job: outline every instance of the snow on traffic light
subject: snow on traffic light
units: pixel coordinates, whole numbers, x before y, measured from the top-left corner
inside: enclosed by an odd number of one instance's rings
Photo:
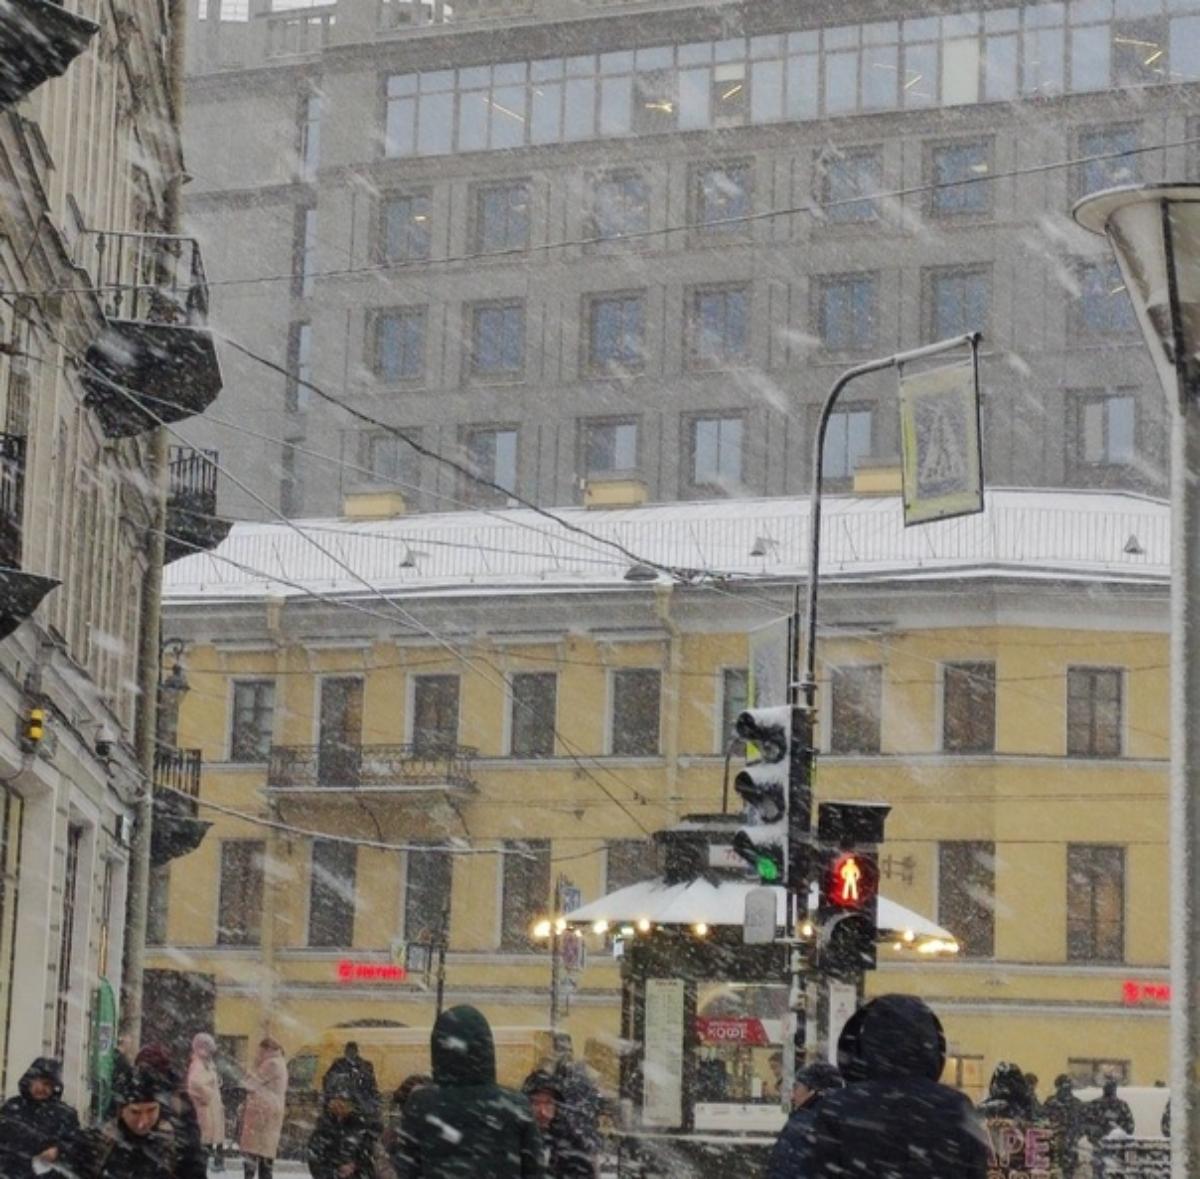
[[[738,717],[735,726],[737,735],[746,742],[748,755],[752,758],[734,779],[734,787],[744,803],[743,812],[746,824],[735,833],[732,846],[735,853],[754,869],[761,883],[778,884],[784,882],[787,838],[787,800],[791,711],[788,706],[744,710]]]

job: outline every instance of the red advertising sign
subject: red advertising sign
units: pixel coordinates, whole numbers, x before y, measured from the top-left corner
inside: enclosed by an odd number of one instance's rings
[[[1125,1006],[1156,1005],[1168,1005],[1171,1000],[1171,989],[1169,983],[1163,983],[1134,980],[1125,980],[1122,985],[1122,1001]]]
[[[756,1018],[730,1017],[704,1018],[699,1016],[696,1020],[696,1031],[698,1039],[705,1045],[729,1044],[753,1046],[768,1046],[771,1042],[761,1020]]]
[[[407,973],[404,967],[396,964],[375,962],[361,962],[350,960],[340,960],[336,965],[336,977],[339,982],[381,982],[386,983],[406,981]]]

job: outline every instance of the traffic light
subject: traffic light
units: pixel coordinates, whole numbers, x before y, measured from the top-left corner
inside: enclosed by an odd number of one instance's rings
[[[817,958],[819,968],[830,976],[852,978],[876,966],[877,916],[879,878],[878,845],[882,842],[884,822],[890,808],[882,804],[823,803],[818,810],[818,841],[820,849],[820,874],[818,883]]]
[[[791,708],[782,706],[744,710],[738,717],[735,726],[736,734],[746,742],[748,754],[754,758],[735,776],[734,787],[744,803],[743,814],[747,823],[734,834],[733,849],[757,874],[763,884],[784,884],[786,874],[787,812]]]

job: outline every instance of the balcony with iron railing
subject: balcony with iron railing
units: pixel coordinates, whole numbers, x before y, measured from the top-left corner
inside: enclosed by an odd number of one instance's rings
[[[151,853],[152,863],[161,866],[194,850],[200,845],[211,824],[198,817],[202,766],[201,750],[186,749],[160,744],[155,748],[153,778],[154,810]]]
[[[174,235],[87,230],[80,235],[76,263],[87,275],[108,325],[87,353],[83,373],[87,404],[95,410],[108,437],[124,437],[143,433],[162,423],[174,423],[204,411],[221,389],[221,376],[212,335],[208,328],[208,285],[197,240]]]
[[[217,471],[218,453],[214,450],[202,450],[181,446],[171,446],[169,454],[165,562],[169,563],[190,554],[215,548],[225,539],[231,529],[231,522],[217,517]]]
[[[295,792],[357,791],[400,794],[473,790],[475,785],[471,766],[478,754],[476,748],[438,743],[416,743],[364,746],[332,743],[324,745],[272,746],[266,783],[271,790]]]

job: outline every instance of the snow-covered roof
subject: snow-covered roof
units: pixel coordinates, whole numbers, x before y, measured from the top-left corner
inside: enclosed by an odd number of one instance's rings
[[[739,576],[799,578],[807,571],[808,498],[769,498],[677,503],[608,510],[554,509],[562,524],[526,508],[425,514],[378,520],[319,519],[275,524],[237,523],[216,551],[174,561],[165,571],[165,592],[173,602],[336,593],[347,596],[369,592],[363,584],[398,595],[630,588],[630,559],[606,543],[615,542],[647,561],[674,568]],[[905,529],[899,497],[830,496],[823,502],[822,575],[834,577],[1038,576],[1165,583],[1169,570],[1169,516],[1167,502],[1130,493],[989,489],[984,513]]]
[[[569,924],[578,925],[604,921],[614,924],[648,921],[656,925],[680,925],[739,926],[743,923],[747,893],[761,886],[751,881],[721,880],[714,882],[702,878],[669,885],[658,877],[617,890],[571,912],[567,917]],[[912,944],[924,941],[954,942],[952,934],[929,919],[880,894],[878,900],[877,923],[881,936],[889,940],[910,935]],[[781,888],[774,888],[777,900],[777,922],[781,925],[786,922],[786,891]],[[815,889],[811,904],[816,902]]]

